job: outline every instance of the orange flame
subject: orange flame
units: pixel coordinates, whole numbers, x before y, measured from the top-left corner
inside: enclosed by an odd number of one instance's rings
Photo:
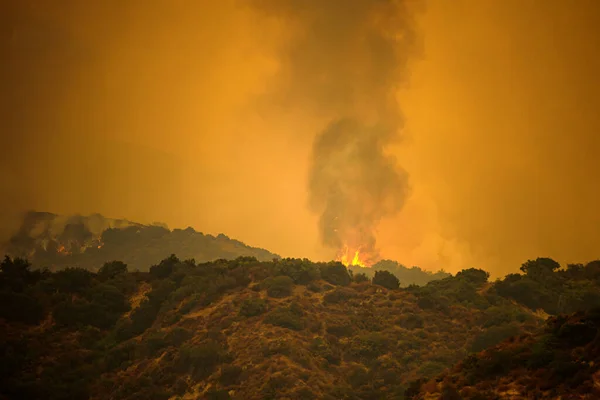
[[[71,254],[65,247],[65,246],[61,244],[57,249],[57,251],[58,253],[66,255]]]
[[[341,256],[338,257],[338,261],[339,261],[347,267],[352,266],[368,267],[365,262],[361,259],[360,254],[360,249],[357,249],[354,254],[350,259],[351,252],[346,245],[343,251],[342,250]]]

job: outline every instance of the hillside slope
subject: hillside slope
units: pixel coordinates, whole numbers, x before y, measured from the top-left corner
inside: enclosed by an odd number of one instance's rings
[[[7,354],[0,389],[7,398],[93,399],[111,398],[127,399],[208,398],[259,399],[280,398],[303,399],[400,399],[408,383],[418,378],[435,376],[470,353],[473,343],[492,326],[509,326],[521,332],[533,331],[541,322],[534,314],[504,298],[482,296],[477,293],[487,274],[465,274],[445,280],[447,303],[437,303],[424,292],[387,288],[367,282],[353,283],[344,265],[287,259],[265,263],[252,258],[197,264],[173,256],[150,268],[149,273],[129,273],[122,262],[107,263],[97,274],[77,268],[55,272],[31,271],[24,261],[6,259],[3,265],[0,318],[7,336],[1,344],[3,354]],[[458,287],[472,295],[463,301],[455,296]],[[476,306],[471,299],[477,298],[488,307]]]
[[[589,311],[549,318],[544,328],[534,334],[525,334],[517,336],[481,353],[470,356],[451,370],[424,384],[416,383],[411,390],[417,392],[416,387],[420,386],[419,392],[407,397],[413,399],[515,399],[600,399],[600,308]]]
[[[544,324],[534,306],[541,303],[552,313],[555,297],[562,299],[560,308],[593,308],[600,282],[595,263],[558,270],[544,258],[525,263],[525,274],[490,283],[486,271],[470,269],[423,286],[400,287],[391,273],[378,273],[373,282],[353,277],[341,263],[313,263],[307,260],[285,259],[266,262],[249,257],[201,263],[170,256],[143,272],[129,272],[122,262],[106,263],[97,273],[75,267],[53,272],[33,269],[25,260],[6,258],[0,265],[0,352],[3,356],[0,372],[0,398],[55,399],[365,399],[401,399],[416,395],[426,398],[458,399],[462,389],[485,396],[498,393],[487,390],[500,383],[529,396],[533,382],[546,382],[534,390],[583,393],[595,384],[597,346],[591,342],[597,320],[593,313],[558,320],[546,341],[538,332]],[[422,388],[422,384],[461,362],[459,369],[447,374],[454,387],[441,387],[437,381]],[[530,287],[524,305],[515,298],[514,284]],[[517,337],[494,351],[477,354],[511,337]],[[539,362],[526,371],[520,362],[528,358]],[[562,349],[559,356],[549,357],[548,349]],[[571,342],[581,333],[586,341]],[[532,371],[534,378],[519,376]],[[569,380],[556,380],[557,373]]]

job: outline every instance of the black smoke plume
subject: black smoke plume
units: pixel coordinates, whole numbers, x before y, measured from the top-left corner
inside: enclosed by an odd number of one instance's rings
[[[338,256],[347,255],[351,258],[357,250],[369,258],[366,263],[376,262],[378,257],[375,241],[375,230],[381,219],[400,211],[409,192],[408,176],[385,151],[387,145],[399,138],[403,124],[401,111],[396,99],[398,90],[406,81],[407,62],[417,51],[414,17],[422,5],[419,1],[399,0],[254,0],[259,9],[284,20],[288,24],[292,39],[282,51],[282,63],[277,87],[278,103],[290,106],[308,108],[320,116],[330,118],[330,124],[317,137],[313,147],[309,186],[309,202],[311,210],[320,215],[320,227],[323,243],[338,251]]]

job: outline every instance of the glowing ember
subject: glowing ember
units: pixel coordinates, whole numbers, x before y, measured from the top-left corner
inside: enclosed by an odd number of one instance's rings
[[[57,249],[57,251],[58,253],[66,255],[71,254],[65,247],[65,246],[61,244]]]

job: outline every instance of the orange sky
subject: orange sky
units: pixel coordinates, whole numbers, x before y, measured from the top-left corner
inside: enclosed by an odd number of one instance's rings
[[[333,254],[319,244],[317,217],[307,209],[307,179],[312,141],[329,120],[306,105],[290,108],[269,102],[293,28],[259,14],[239,0],[166,2],[63,1],[61,8],[44,1],[9,0],[1,6],[0,46],[9,61],[0,65],[2,144],[5,154],[0,163],[0,176],[8,193],[2,198],[6,231],[15,213],[28,208],[64,213],[100,213],[144,222],[163,221],[171,227],[192,226],[203,232],[224,234],[287,256],[327,259]],[[600,6],[595,0],[552,1],[530,0],[429,0],[417,23],[422,57],[411,61],[408,86],[397,95],[406,119],[405,140],[390,150],[409,174],[412,194],[400,215],[382,222],[377,235],[382,255],[406,264],[451,271],[473,266],[483,267],[498,275],[514,271],[528,258],[551,256],[562,262],[580,262],[597,258],[600,241],[599,176],[600,72]]]

